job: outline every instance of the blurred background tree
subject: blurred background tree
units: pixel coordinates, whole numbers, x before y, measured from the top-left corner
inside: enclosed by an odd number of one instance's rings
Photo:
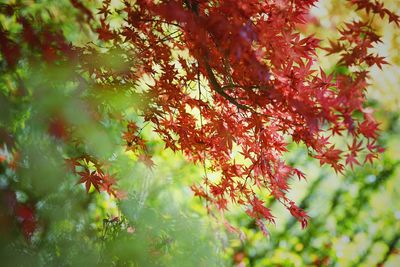
[[[0,20],[2,59],[0,69],[0,187],[0,253],[3,266],[82,266],[303,266],[398,266],[400,205],[398,201],[400,145],[399,99],[400,59],[398,48],[400,38],[398,28],[381,26],[379,19],[375,20],[374,27],[380,29],[384,42],[378,49],[392,65],[383,67],[384,71],[373,70],[369,98],[381,125],[382,132],[380,141],[386,150],[379,162],[350,170],[338,177],[331,169],[319,167],[318,162],[308,160],[305,147],[293,145],[291,152],[285,155],[290,162],[302,167],[309,178],[307,183],[293,181],[290,197],[301,200],[300,207],[309,211],[313,221],[307,229],[301,230],[293,217],[272,198],[268,204],[276,214],[276,226],[269,227],[270,239],[265,238],[254,221],[239,208],[232,208],[226,219],[245,234],[231,233],[227,235],[225,228],[232,229],[220,217],[216,219],[209,215],[201,200],[193,198],[189,186],[199,181],[204,174],[203,168],[187,162],[181,154],[164,149],[164,143],[137,114],[137,109],[146,102],[122,85],[111,88],[90,83],[90,73],[81,73],[77,66],[79,52],[70,43],[94,49],[85,55],[93,65],[105,71],[125,71],[127,62],[120,50],[104,48],[107,54],[102,53],[94,28],[85,23],[99,4],[88,0],[84,7],[79,1],[8,1],[0,6]],[[341,1],[321,1],[311,14],[309,27],[300,29],[306,34],[312,32],[324,40],[337,38],[335,27],[357,15]],[[127,132],[127,123],[116,119],[122,111],[140,130],[140,135],[146,142],[146,154],[139,155],[125,149],[121,133]],[[82,176],[86,170],[111,179],[96,188],[96,176]],[[331,57],[320,56],[323,68],[335,70]],[[399,10],[400,4],[396,0],[384,2],[392,10]],[[72,164],[73,172],[68,172],[64,169]],[[117,15],[113,20],[118,24],[121,19]],[[31,24],[22,18],[28,18],[35,22]],[[117,173],[118,183],[112,180]]]
[[[135,110],[141,100],[122,86],[114,88],[100,88],[94,83],[90,83],[87,74],[80,72],[78,49],[69,44],[98,47],[92,27],[86,22],[92,14],[78,1],[9,1],[0,4],[1,46],[2,57],[0,68],[0,191],[0,255],[3,266],[221,266],[220,247],[215,234],[216,225],[199,210],[199,201],[194,199],[189,187],[197,177],[201,177],[200,170],[183,159],[182,155],[166,151],[162,142],[136,115]],[[142,135],[147,141],[147,148],[154,155],[150,161],[138,160],[138,155],[125,150],[125,144],[121,135],[127,128],[126,122],[114,119],[122,111],[142,128]],[[92,61],[87,61],[106,69],[124,69],[118,51],[105,54],[87,55]],[[87,171],[109,179],[100,185],[96,184],[96,176],[85,176]],[[88,1],[88,8],[98,7],[98,3]],[[118,188],[115,188],[114,173],[118,173]],[[107,166],[97,167],[105,160],[113,164]]]

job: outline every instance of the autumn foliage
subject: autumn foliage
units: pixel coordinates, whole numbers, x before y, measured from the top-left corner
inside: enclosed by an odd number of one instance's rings
[[[71,0],[71,5],[77,10],[79,23],[98,35],[95,44],[81,46],[69,43],[61,31],[48,27],[37,28],[35,19],[18,12],[22,6],[2,4],[1,12],[10,16],[16,13],[21,29],[18,36],[10,36],[4,28],[0,28],[0,48],[2,56],[11,70],[20,63],[24,49],[38,51],[33,60],[54,64],[65,61],[73,64],[81,83],[90,82],[99,90],[123,90],[139,99],[135,108],[144,123],[139,123],[125,118],[123,112],[114,112],[111,117],[126,124],[126,131],[121,134],[125,147],[151,168],[154,164],[145,140],[141,137],[141,127],[148,122],[164,141],[167,149],[183,152],[188,159],[203,166],[209,171],[220,173],[220,178],[212,181],[205,172],[203,183],[191,186],[194,193],[222,211],[232,202],[244,207],[248,215],[255,219],[261,230],[266,233],[264,222],[274,222],[274,216],[264,202],[269,195],[279,201],[305,227],[308,223],[309,216],[288,197],[290,179],[306,179],[303,171],[287,162],[284,155],[291,143],[304,145],[310,157],[319,160],[321,165],[329,165],[338,173],[342,173],[346,166],[352,167],[374,160],[383,149],[377,144],[379,126],[373,116],[373,110],[367,106],[365,95],[368,84],[368,69],[375,64],[379,68],[388,63],[372,49],[382,40],[372,27],[372,21],[381,18],[399,27],[400,18],[377,1],[359,0],[344,1],[362,14],[363,19],[347,22],[338,29],[340,37],[336,40],[320,40],[313,36],[308,36],[300,31],[301,25],[307,25],[309,11],[317,1],[309,0],[242,1],[224,0],[219,1],[187,0],[153,1],[149,0],[121,1],[120,6],[112,6],[110,0],[105,0],[96,12],[86,7],[84,1]],[[77,183],[84,183],[87,191],[93,186],[97,191],[103,190],[118,198],[124,194],[116,188],[117,180],[107,171],[108,159],[97,159],[93,156],[83,154],[78,156],[70,156],[66,161],[67,168],[77,175]],[[78,143],[73,134],[74,128],[61,120],[52,118],[49,122],[49,134],[64,142]],[[331,71],[320,69],[318,57],[321,52],[326,55],[336,55],[338,70]],[[17,212],[28,232],[33,225],[32,210],[20,207]],[[120,64],[113,66],[98,59],[108,53]],[[112,17],[117,14],[124,19],[119,23],[113,22]],[[95,108],[87,112],[95,118],[99,116]],[[348,142],[347,146],[340,144],[339,140]]]

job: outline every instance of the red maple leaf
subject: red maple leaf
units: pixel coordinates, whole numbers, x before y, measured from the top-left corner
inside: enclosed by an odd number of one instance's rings
[[[355,154],[354,153],[350,153],[346,155],[345,154],[346,159],[346,163],[348,166],[349,164],[352,170],[353,170],[354,165],[360,165],[359,161],[357,159]]]
[[[399,17],[384,7],[383,1],[350,0],[354,7],[367,12],[367,19],[345,23],[337,40],[331,40],[325,49],[328,54],[340,54],[339,67],[329,74],[322,70],[316,72],[319,41],[314,36],[301,36],[297,28],[316,1],[297,1],[292,6],[285,1],[218,1],[216,5],[207,1],[122,1],[120,8],[112,6],[110,0],[104,0],[97,17],[79,1],[71,0],[78,13],[86,18],[89,28],[98,34],[97,43],[108,42],[113,45],[74,47],[61,33],[32,26],[29,20],[22,15],[17,20],[23,30],[15,35],[0,29],[0,51],[8,66],[13,69],[25,52],[32,50],[50,65],[74,55],[79,58],[76,73],[105,88],[120,88],[123,94],[135,96],[139,103],[133,109],[138,117],[151,125],[165,142],[165,146],[181,153],[194,162],[203,164],[222,176],[211,183],[207,181],[208,191],[193,187],[195,194],[225,210],[229,202],[242,204],[252,218],[273,221],[273,217],[265,203],[257,198],[255,192],[269,193],[289,209],[292,215],[300,221],[303,227],[307,224],[307,215],[288,199],[288,180],[294,176],[304,179],[304,174],[282,160],[286,151],[291,150],[290,141],[304,144],[309,152],[323,164],[329,164],[337,172],[343,172],[343,159],[351,168],[358,163],[358,154],[365,149],[371,152],[365,158],[365,162],[371,162],[383,150],[374,144],[378,136],[378,124],[366,110],[365,92],[368,85],[368,66],[377,65],[380,69],[386,62],[382,56],[371,53],[381,39],[372,25],[369,13],[388,18],[390,22],[399,23]],[[97,191],[104,190],[116,196],[114,180],[106,174],[109,162],[86,155],[69,161],[72,171],[78,174],[87,191],[93,186]],[[132,151],[149,169],[154,166],[145,141],[141,138],[138,126],[130,121],[122,137],[126,144],[126,150]],[[347,153],[333,147],[334,138],[350,134],[354,140]],[[64,125],[53,123],[48,130],[55,137],[65,137]],[[119,122],[125,115],[104,103],[107,115]],[[99,60],[115,54],[118,49],[121,56],[116,64]],[[232,157],[238,151],[244,158],[243,165],[236,164]],[[114,23],[109,16],[123,16],[124,24]],[[89,114],[100,121],[102,112],[98,111]],[[144,86],[134,86],[141,80],[152,80]],[[92,91],[87,99],[97,99],[97,90]],[[91,172],[84,160],[96,165]],[[362,137],[368,139],[366,148],[362,146]]]
[[[87,168],[86,170],[82,172],[78,172],[78,173],[81,177],[81,179],[77,182],[80,183],[84,183],[85,185],[86,190],[88,193],[92,184],[98,192],[100,192],[100,187],[102,183],[102,179],[100,175],[95,171],[90,172]]]
[[[143,163],[150,169],[152,169],[155,165],[155,164],[150,155],[146,154],[141,154],[138,156],[138,160]]]

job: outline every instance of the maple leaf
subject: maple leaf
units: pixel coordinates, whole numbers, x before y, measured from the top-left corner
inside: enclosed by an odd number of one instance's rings
[[[150,169],[152,169],[155,165],[154,161],[152,160],[151,156],[150,156],[147,154],[141,154],[138,156],[138,160],[143,163]]]
[[[346,155],[345,154],[346,160],[346,164],[349,165],[353,171],[354,165],[360,165],[359,161],[357,159],[355,154],[354,153],[350,153]]]
[[[85,184],[86,192],[89,192],[91,185],[99,192],[100,192],[100,187],[102,183],[102,179],[100,175],[95,171],[90,172],[87,168],[86,170],[82,172],[78,172],[78,173],[81,177],[81,179],[77,182],[79,183],[83,183]]]
[[[99,39],[104,41],[108,41],[113,39],[114,37],[114,35],[110,28],[107,24],[102,23],[101,27],[99,27],[96,31],[99,35]]]
[[[68,136],[68,134],[65,120],[61,118],[53,118],[49,123],[48,128],[48,132],[56,138],[65,140]]]
[[[17,205],[15,213],[18,220],[21,224],[23,233],[25,238],[28,239],[30,238],[36,229],[37,225],[36,219],[35,216],[35,212],[34,208],[29,205],[25,204],[20,204],[18,205]]]
[[[339,42],[335,42],[331,40],[329,40],[329,43],[330,45],[331,46],[322,48],[324,50],[328,52],[327,55],[336,54],[334,53],[339,53],[345,50],[345,46],[341,43]]]
[[[3,30],[3,27],[0,27],[0,51],[4,57],[5,60],[10,67],[13,68],[15,67],[21,56],[21,50],[19,46],[12,40],[9,37],[6,31]]]
[[[378,157],[376,153],[368,153],[365,157],[364,161],[364,165],[367,161],[368,162],[371,164],[373,164],[374,159],[378,158]]]
[[[326,150],[326,151],[319,155],[317,155],[314,157],[320,160],[320,165],[326,164],[330,164],[335,171],[336,172],[342,173],[344,168],[343,164],[339,163],[339,161],[341,158],[340,153],[341,155],[342,151],[343,150],[335,149],[333,145],[331,147]]]
[[[193,185],[190,187],[192,191],[193,191],[195,196],[196,196],[207,199],[209,198],[208,194],[206,194],[204,190],[195,185]]]
[[[223,194],[225,190],[224,189],[222,186],[216,185],[211,184],[210,187],[210,191],[214,196],[218,196]]]
[[[35,213],[34,212],[33,208],[29,207],[31,206],[21,204],[21,205],[18,206],[16,210],[16,214],[19,220],[22,221],[30,220],[34,220]]]
[[[304,173],[299,170],[295,168],[294,171],[294,172],[297,176],[299,180],[303,179],[305,180],[306,178]]]
[[[371,55],[373,54],[366,56],[364,59],[367,63],[370,66],[374,65],[374,64],[378,66],[378,68],[382,70],[382,65],[389,64],[385,59],[384,57],[380,57],[376,55]]]
[[[261,219],[257,219],[256,222],[256,224],[264,235],[265,237],[270,238],[270,234],[268,230],[265,225],[265,224]]]
[[[101,187],[102,187],[104,191],[109,192],[107,193],[111,194],[115,195],[113,188],[116,182],[115,178],[111,175],[107,173],[102,176],[101,175],[102,184],[101,182]]]
[[[0,157],[0,163],[2,163],[6,161],[7,159],[7,157],[6,156],[1,154]]]
[[[218,209],[222,210],[226,210],[227,208],[227,206],[228,202],[226,198],[220,197],[215,200],[217,201],[215,201],[218,208]]]
[[[379,146],[379,145],[376,144],[376,140],[372,140],[372,143],[370,140],[367,144],[367,149],[371,152],[375,151],[379,153],[383,153],[385,150],[384,148]]]
[[[359,125],[359,132],[365,136],[367,138],[376,139],[378,135],[378,128],[379,124],[376,122],[372,120],[365,120],[360,124]]]
[[[338,162],[340,158],[340,154],[343,152],[341,150],[337,149],[332,145],[331,147],[326,150],[328,151],[326,151],[320,155],[315,156],[315,158],[320,159],[320,164],[322,165],[326,163],[333,165],[334,164]]]
[[[312,156],[319,160],[321,165],[328,164],[337,172],[343,172],[343,159],[350,168],[359,163],[358,155],[365,149],[368,153],[363,163],[371,162],[384,150],[375,144],[378,134],[378,125],[365,108],[365,91],[369,83],[368,67],[374,65],[380,68],[387,63],[384,58],[371,52],[381,40],[372,25],[369,13],[388,18],[390,22],[399,24],[399,16],[385,8],[382,1],[350,0],[355,9],[367,11],[367,20],[346,22],[335,40],[329,40],[328,47],[324,48],[328,55],[339,54],[340,59],[334,72],[329,75],[321,69],[317,74],[319,39],[298,33],[298,24],[303,22],[315,1],[267,1],[218,1],[216,5],[208,1],[121,1],[121,7],[114,7],[109,0],[104,0],[96,16],[78,0],[69,0],[80,17],[86,18],[82,24],[86,23],[100,42],[108,42],[112,45],[99,48],[70,44],[63,34],[46,28],[34,27],[30,19],[21,12],[16,20],[23,31],[11,34],[0,28],[0,52],[10,69],[14,69],[25,51],[36,51],[41,59],[55,65],[64,60],[79,59],[75,72],[91,82],[109,88],[128,88],[126,95],[135,95],[140,103],[133,109],[165,142],[166,147],[183,153],[187,158],[196,163],[207,161],[207,168],[222,175],[212,183],[206,183],[210,190],[192,187],[194,194],[225,210],[229,201],[244,206],[248,214],[257,220],[273,221],[273,216],[263,202],[255,196],[256,192],[268,193],[289,209],[291,214],[305,227],[308,221],[305,213],[287,198],[289,187],[288,181],[293,175],[303,180],[306,175],[282,160],[290,146],[286,140],[304,144]],[[106,172],[111,162],[86,155],[68,161],[73,173],[78,174],[87,191],[93,186],[97,191],[103,190],[114,196],[119,194],[114,188],[116,181]],[[128,150],[133,152],[150,169],[154,165],[136,122],[128,122],[122,136]],[[69,144],[70,140],[63,122],[52,122],[48,132]],[[97,59],[114,53],[116,47],[121,51],[124,70]],[[337,136],[353,136],[353,142],[345,153],[331,145]],[[119,122],[125,118],[123,114],[112,114],[105,102],[107,116]],[[232,156],[237,151],[247,160],[245,165],[236,164]],[[116,15],[124,18],[124,23],[115,23],[109,18]],[[145,77],[149,78],[145,86],[134,86]],[[101,111],[90,115],[101,121]],[[362,137],[367,139],[366,147],[362,146]],[[364,120],[359,120],[360,112]]]
[[[348,145],[348,149],[353,153],[355,154],[361,151],[362,149],[362,141],[357,142],[357,139],[353,139],[353,141],[352,145]]]
[[[253,210],[248,212],[252,217],[257,218],[263,218],[270,222],[275,223],[274,218],[270,212],[270,211],[271,210],[264,206],[264,202],[259,199],[256,197],[255,197],[249,202],[252,204]]]
[[[300,222],[303,229],[306,227],[307,227],[309,219],[310,218],[305,211],[297,206],[296,206],[294,202],[290,202],[288,208],[292,216],[293,216]]]

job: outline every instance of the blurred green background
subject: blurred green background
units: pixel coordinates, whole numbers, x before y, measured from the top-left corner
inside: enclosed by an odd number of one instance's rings
[[[220,214],[207,214],[206,202],[193,197],[190,186],[201,181],[204,171],[202,166],[196,166],[186,161],[182,155],[168,150],[152,130],[151,124],[145,124],[136,111],[142,102],[127,88],[100,88],[96,85],[84,83],[79,79],[72,61],[49,65],[36,55],[40,52],[25,46],[21,52],[21,62],[13,69],[9,68],[2,57],[0,68],[0,188],[1,192],[0,213],[0,254],[2,266],[374,266],[400,266],[400,167],[400,88],[400,30],[376,18],[374,25],[382,34],[384,43],[378,47],[378,52],[386,57],[391,64],[371,71],[371,86],[368,92],[369,100],[381,125],[380,143],[387,149],[373,165],[367,164],[338,176],[330,168],[321,168],[316,160],[310,160],[302,147],[293,146],[287,158],[307,173],[308,181],[292,181],[290,198],[297,200],[312,218],[309,226],[304,231],[286,210],[272,200],[268,203],[276,217],[276,225],[269,225],[270,238],[266,238],[243,210],[233,206],[224,218],[240,230],[242,234],[228,232]],[[45,26],[62,31],[67,40],[77,45],[86,45],[97,37],[84,25],[79,24],[76,19],[77,12],[67,0],[46,1],[5,1],[6,4],[22,3],[22,14],[40,19],[37,30]],[[77,185],[78,177],[65,171],[64,159],[86,153],[111,162],[108,170],[117,176],[119,188],[124,190],[126,197],[122,200],[117,200],[103,192],[99,194],[92,187],[87,195],[83,184]],[[353,11],[342,1],[321,1],[311,12],[309,26],[301,29],[305,34],[313,33],[322,40],[335,39],[339,24],[361,15]],[[133,153],[125,151],[121,135],[127,125],[115,118],[121,113],[142,128],[141,137],[147,141],[155,166],[149,170]],[[60,118],[74,129],[73,138],[77,142],[67,143],[49,134],[49,123],[55,118]],[[0,17],[1,26],[18,42],[21,27],[14,15],[8,15],[3,8]],[[104,68],[121,68],[118,51],[112,51],[93,61]],[[334,69],[335,57],[326,57],[321,50],[321,64],[324,69]],[[400,1],[384,1],[388,9],[400,10]],[[28,241],[24,233],[30,229],[26,221],[35,223],[35,231]],[[20,208],[18,218],[8,207],[12,202]],[[99,4],[94,1],[88,1],[89,8],[94,8]]]

